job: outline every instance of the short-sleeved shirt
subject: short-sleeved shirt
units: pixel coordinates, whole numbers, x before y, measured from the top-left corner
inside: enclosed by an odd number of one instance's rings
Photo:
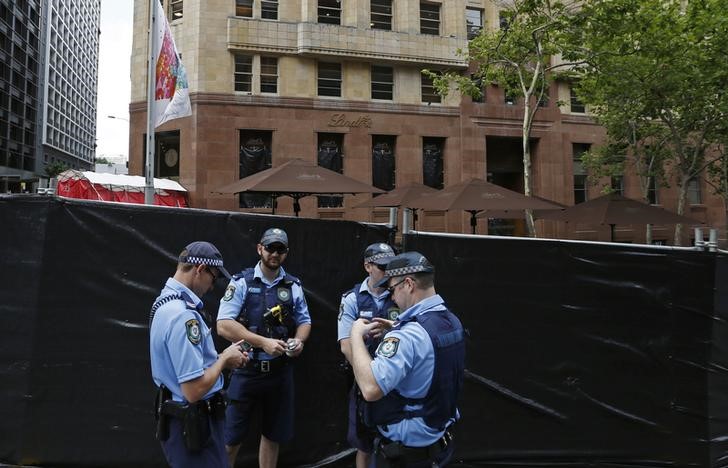
[[[377,351],[371,365],[371,369],[378,385],[385,395],[395,389],[405,398],[424,398],[429,390],[434,370],[434,350],[430,337],[423,327],[418,322],[409,322],[387,333]],[[380,433],[391,440],[398,441],[408,446],[419,447],[430,445],[442,437],[445,432],[427,426],[421,416],[378,427]],[[423,300],[401,313],[398,320],[403,322],[413,317],[430,311],[445,310],[444,301],[438,294]],[[423,405],[411,405],[406,408],[412,410],[419,408]]]
[[[357,292],[353,290],[342,297],[338,321],[338,341],[349,338],[353,322],[359,318],[359,314],[357,300]],[[372,298],[378,310],[381,309],[386,301],[389,297],[389,292],[385,289],[378,295],[371,291],[368,286],[368,276],[361,284],[358,292],[367,292]]]
[[[170,295],[182,295],[185,299],[166,302],[157,309],[150,327],[150,355],[153,380],[157,386],[163,384],[172,392],[174,401],[185,401],[181,388],[181,384],[201,377],[207,369],[215,363],[218,357],[210,330],[199,312],[202,307],[202,302],[192,290],[173,278],[169,278],[156,301]],[[206,399],[223,387],[223,378],[221,375],[203,398]]]
[[[225,295],[221,300],[218,312],[217,320],[236,320],[242,309],[245,303],[248,287],[244,278],[240,278],[231,280],[227,288]],[[293,305],[293,318],[297,327],[303,324],[311,323],[311,320],[302,287],[297,283],[292,283],[291,290]],[[272,281],[267,280],[261,271],[259,262],[254,269],[254,278],[260,279],[268,288],[273,287],[279,283],[286,275],[285,270],[280,266],[278,276]],[[260,351],[257,356],[259,359],[264,360],[272,359],[274,357]]]

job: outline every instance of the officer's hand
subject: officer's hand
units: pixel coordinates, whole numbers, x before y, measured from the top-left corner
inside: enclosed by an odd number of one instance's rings
[[[376,322],[371,322],[368,320],[360,318],[353,323],[351,331],[351,336],[357,336],[364,337],[368,335],[372,329],[380,325]]]
[[[248,356],[247,352],[242,352],[238,344],[233,344],[228,347],[220,354],[219,358],[223,360],[225,368],[237,368],[243,366],[248,360]]]
[[[303,341],[297,338],[293,338],[288,340],[286,354],[290,357],[298,357],[302,353],[303,349]]]
[[[262,347],[265,353],[275,357],[282,355],[286,351],[287,347],[286,342],[276,339],[266,337]]]
[[[373,318],[373,322],[377,325],[369,332],[369,337],[376,339],[380,337],[385,333],[392,328],[394,321],[382,318]]]

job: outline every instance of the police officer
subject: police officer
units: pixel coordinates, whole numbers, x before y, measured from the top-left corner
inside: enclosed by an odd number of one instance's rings
[[[459,417],[456,403],[462,384],[464,368],[464,331],[458,318],[447,309],[434,287],[434,266],[419,252],[407,252],[394,257],[387,265],[381,284],[386,284],[394,300],[403,311],[383,339],[372,360],[366,346],[364,337],[381,324],[381,319],[368,320],[361,318],[354,322],[351,333],[352,364],[356,381],[366,402],[363,415],[366,423],[377,426],[379,436],[375,442],[375,466],[421,467],[444,466],[450,460],[453,450],[450,428]]]
[[[157,435],[168,463],[173,467],[224,467],[227,463],[223,434],[224,400],[220,392],[223,386],[222,369],[240,367],[248,358],[237,345],[232,345],[218,355],[215,349],[210,331],[201,314],[203,304],[199,298],[212,289],[214,281],[221,275],[230,277],[223,265],[222,256],[215,246],[207,242],[192,242],[180,253],[175,275],[169,278],[152,308],[150,319],[150,350],[152,377],[159,389],[155,411],[158,419]]]
[[[243,339],[253,346],[251,360],[245,367],[234,371],[228,389],[230,404],[226,412],[225,442],[231,466],[233,466],[242,440],[248,428],[252,411],[258,406],[262,412],[262,431],[259,450],[259,465],[264,468],[276,466],[280,443],[292,439],[294,418],[294,393],[293,370],[289,359],[299,357],[310,332],[311,321],[300,280],[286,272],[281,265],[285,261],[288,251],[288,236],[282,229],[272,228],[265,231],[256,248],[260,259],[256,266],[234,275],[220,304],[217,321],[218,333],[234,343]]]
[[[395,254],[391,246],[385,243],[376,243],[367,247],[364,253],[364,268],[368,275],[361,283],[357,284],[350,290],[343,294],[338,317],[338,338],[342,352],[348,362],[351,362],[350,332],[353,322],[359,318],[370,320],[374,318],[380,318],[392,321],[396,319],[399,313],[399,307],[392,301],[389,293],[385,288],[376,286],[384,276],[385,265]],[[347,439],[351,445],[357,449],[356,464],[357,468],[364,468],[369,465],[370,455],[373,451],[373,442],[375,431],[366,428],[358,416],[361,397],[358,387],[354,384],[349,396],[349,422]],[[379,343],[381,334],[366,336],[365,343],[372,357],[374,353]]]

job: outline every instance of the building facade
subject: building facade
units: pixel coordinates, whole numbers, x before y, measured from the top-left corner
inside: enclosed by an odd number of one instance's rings
[[[96,94],[98,74],[98,46],[100,11],[100,0],[0,0],[0,37],[2,41],[0,87],[0,192],[32,191],[45,176],[46,165],[57,163],[72,168],[87,170],[92,168],[95,154],[96,114]]]
[[[416,181],[439,189],[475,176],[523,192],[521,141],[522,107],[497,87],[489,86],[479,101],[453,94],[441,99],[421,70],[468,70],[468,65],[457,53],[480,28],[499,28],[498,6],[491,0],[266,0],[163,0],[171,28],[188,74],[193,116],[168,122],[156,130],[155,176],[175,178],[190,191],[190,206],[208,209],[270,211],[268,199],[247,195],[237,196],[217,194],[214,190],[265,168],[300,157],[387,190]],[[598,195],[600,188],[589,186],[578,159],[580,153],[603,140],[604,130],[592,122],[585,109],[571,93],[567,82],[550,88],[550,99],[538,112],[532,131],[533,193],[568,205]],[[148,1],[135,0],[129,173],[143,174],[146,121],[146,74]],[[307,197],[301,200],[302,214],[309,217],[387,222],[388,209],[353,208],[370,195],[336,197]],[[435,231],[470,232],[469,216],[459,212],[421,212],[416,227]],[[604,239],[609,229],[579,230],[556,222],[538,221],[539,236]],[[525,234],[524,223],[511,220],[480,220],[478,233]],[[721,219],[722,204],[705,196],[709,203],[697,203],[705,220]],[[627,176],[619,181],[626,196],[638,197],[638,179]],[[639,241],[645,234],[630,227],[618,227],[617,239]],[[674,210],[676,194],[668,189],[659,191],[659,203]],[[669,227],[656,227],[654,236],[659,242],[670,239]],[[291,200],[279,198],[278,213],[292,213]]]

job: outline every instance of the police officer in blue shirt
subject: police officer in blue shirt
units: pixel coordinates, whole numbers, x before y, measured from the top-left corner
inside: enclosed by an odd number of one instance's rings
[[[257,407],[262,411],[262,430],[259,452],[259,464],[261,468],[276,467],[280,443],[292,439],[294,418],[294,393],[293,370],[289,360],[299,356],[310,333],[311,321],[300,280],[286,272],[282,267],[288,252],[288,236],[282,229],[272,228],[265,231],[256,249],[260,259],[256,266],[234,275],[220,304],[217,321],[218,333],[232,342],[244,340],[253,346],[250,362],[244,367],[233,372],[228,390],[230,404],[226,412],[225,442],[231,466],[234,466],[240,444],[247,431],[252,411]]]
[[[230,277],[223,265],[222,256],[215,246],[207,242],[192,242],[181,252],[174,276],[169,278],[152,308],[150,318],[150,352],[152,376],[158,390],[155,412],[158,420],[157,435],[168,463],[173,467],[227,467],[223,437],[224,399],[220,392],[223,386],[222,369],[240,367],[248,358],[236,343],[217,355],[210,330],[201,315],[203,303],[199,298],[212,289],[214,281],[221,275]]]
[[[459,417],[457,402],[463,379],[465,349],[463,328],[458,318],[449,311],[434,287],[434,266],[419,252],[407,252],[394,257],[386,266],[385,275],[381,283],[385,284],[402,311],[397,320],[386,334],[372,359],[365,344],[365,337],[384,322],[380,319],[368,320],[360,318],[353,324],[350,337],[353,369],[356,381],[366,402],[363,415],[366,423],[377,426],[379,436],[375,443],[375,466],[420,467],[443,466],[449,462],[453,451],[451,427]]]
[[[359,318],[370,320],[380,318],[392,321],[396,319],[399,313],[399,308],[391,299],[389,292],[385,288],[376,286],[383,278],[386,264],[394,257],[395,253],[391,246],[385,243],[376,243],[367,247],[364,253],[364,268],[368,275],[362,282],[357,284],[350,290],[343,294],[338,317],[338,338],[341,350],[347,361],[351,362],[350,332],[353,322]],[[349,422],[347,439],[351,445],[357,449],[356,464],[357,468],[364,468],[369,465],[370,455],[373,451],[373,443],[375,432],[372,428],[366,428],[358,416],[361,397],[358,387],[354,384],[349,396]],[[381,330],[378,334],[368,336],[365,340],[366,345],[372,357],[380,341]]]

